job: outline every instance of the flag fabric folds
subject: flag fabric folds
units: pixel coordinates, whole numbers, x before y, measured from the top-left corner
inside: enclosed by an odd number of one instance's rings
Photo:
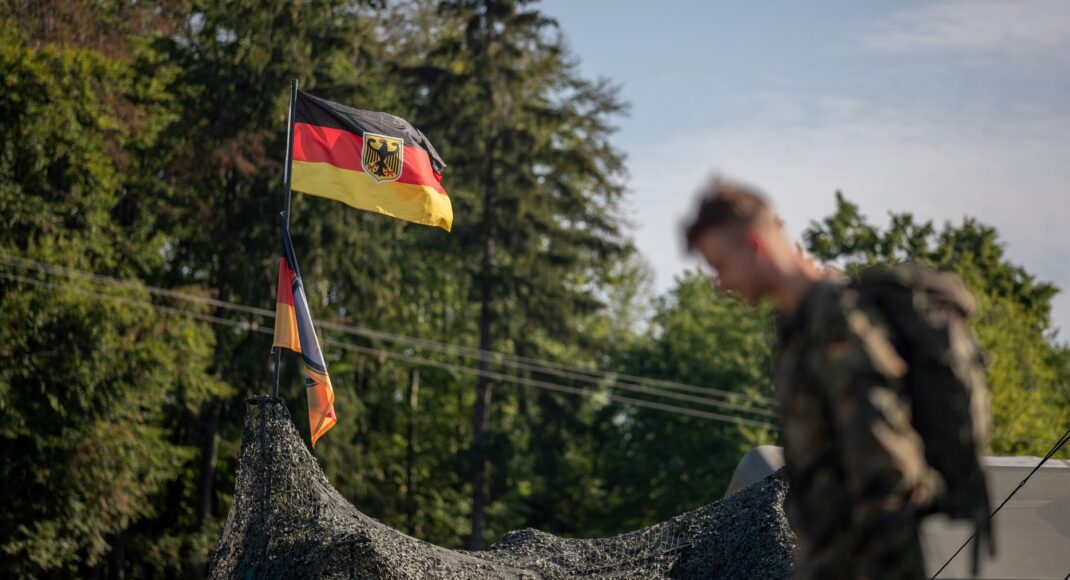
[[[452,228],[453,214],[450,199],[441,183],[441,173],[446,165],[426,137],[404,119],[384,113],[360,110],[334,103],[299,91],[296,97],[293,138],[292,190],[336,200],[360,209],[379,213],[416,223],[438,227],[448,231]]]
[[[334,394],[325,362],[313,324],[292,244],[288,230],[284,228],[279,271],[275,325],[273,347],[286,348],[301,354],[304,364],[306,392],[308,401],[310,432],[312,445],[337,422],[333,406]]]

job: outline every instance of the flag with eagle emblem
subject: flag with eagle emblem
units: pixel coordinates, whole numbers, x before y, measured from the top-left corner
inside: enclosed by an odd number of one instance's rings
[[[292,190],[340,201],[356,208],[387,215],[412,222],[451,230],[453,218],[451,202],[441,182],[445,164],[426,137],[404,119],[385,113],[360,110],[334,103],[299,91],[296,97],[293,140]]]

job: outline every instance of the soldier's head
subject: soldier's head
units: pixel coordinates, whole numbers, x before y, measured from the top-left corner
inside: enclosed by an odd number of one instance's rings
[[[764,298],[776,295],[785,263],[793,258],[788,253],[797,253],[795,246],[786,236],[775,213],[763,196],[754,189],[718,178],[711,181],[701,193],[698,209],[694,219],[686,226],[686,242],[689,251],[698,251],[715,272],[717,286],[722,290],[733,293],[745,302],[753,304]]]

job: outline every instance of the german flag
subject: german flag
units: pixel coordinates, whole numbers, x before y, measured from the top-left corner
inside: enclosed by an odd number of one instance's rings
[[[338,422],[333,407],[334,393],[325,362],[313,324],[292,244],[288,230],[284,228],[277,291],[277,303],[273,347],[286,348],[301,354],[304,364],[306,393],[308,402],[311,441],[314,448],[318,439]]]
[[[340,201],[359,209],[380,213],[408,221],[450,230],[453,219],[451,202],[441,183],[441,173],[446,165],[426,137],[404,119],[384,113],[359,110],[321,99],[299,91],[295,106],[292,181],[292,190]]]

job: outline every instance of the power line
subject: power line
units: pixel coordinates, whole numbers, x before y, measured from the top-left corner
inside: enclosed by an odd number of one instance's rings
[[[562,369],[558,363],[552,363],[555,367],[533,364],[523,361],[509,360],[513,355],[494,352],[492,362],[521,370],[526,370],[600,385],[604,384],[612,388],[645,392],[679,400],[693,402],[773,417],[778,416],[772,410],[704,397],[666,391],[657,386],[667,386],[681,390],[729,397],[735,399],[750,400],[762,405],[766,403],[753,397],[721,390],[678,383],[663,384],[656,379],[644,379],[634,378],[623,381],[619,378],[628,376],[604,371],[595,371],[585,370],[579,372]],[[456,345],[447,345],[428,340],[397,336],[389,337],[389,333],[367,329],[347,333],[356,334],[425,348],[447,354],[457,354],[457,351],[468,351],[479,357],[479,350]],[[324,323],[323,328],[345,331],[342,325]]]
[[[583,376],[552,370],[546,370],[531,366],[522,366],[528,370],[580,380],[620,390],[627,390],[655,395],[661,397],[776,418],[776,414],[770,410],[668,391],[644,385],[622,384],[609,380],[599,381],[587,376]],[[91,280],[121,287],[148,291],[152,293],[199,303],[204,303],[226,309],[232,309],[263,317],[274,318],[276,314],[271,311],[164,289],[151,290],[132,282],[76,271],[69,274],[74,278]],[[452,354],[451,348],[441,348],[441,343],[404,337],[394,342],[428,344],[432,345],[431,350]],[[346,326],[318,321],[317,325],[330,329],[346,329]],[[374,335],[385,335],[390,334],[372,330]],[[45,268],[31,267],[31,269],[44,272]],[[0,263],[7,262],[0,256]]]
[[[775,418],[775,411],[733,402],[747,401],[760,405],[774,404],[774,400],[765,397],[746,395],[729,391],[619,373],[601,371],[560,363],[416,338],[358,326],[340,324],[319,320],[315,322],[319,327],[349,334],[420,347],[448,354],[486,359],[496,364],[620,389],[647,393],[683,401],[691,402]],[[274,311],[157,287],[37,261],[0,254],[0,264],[99,282],[111,285],[142,290],[155,294],[271,318],[275,316]],[[709,399],[684,394],[665,392],[666,388],[727,398],[729,400]]]
[[[777,426],[766,422],[704,411],[611,394],[604,394],[586,389],[509,375],[448,363],[397,353],[326,339],[324,342],[344,349],[371,354],[378,354],[426,366],[474,374],[495,380],[501,380],[575,395],[602,396],[610,400],[624,404],[672,412],[696,417],[777,430]]]
[[[0,272],[0,278],[59,290],[67,291],[92,297],[103,300],[134,306],[146,307],[167,313],[195,319],[214,324],[226,325],[244,330],[252,330],[257,331],[261,328],[267,328],[245,321],[240,321],[209,315],[186,309],[177,308],[156,304],[148,301],[132,299],[112,294],[99,293],[79,288],[65,286],[55,283],[2,272]],[[268,332],[274,332],[271,328]]]
[[[777,430],[777,426],[766,422],[683,407],[584,389],[576,387],[499,373],[385,350],[357,345],[326,338],[325,343],[347,350],[405,361],[415,364],[483,376],[494,380],[530,386],[574,395],[599,397],[622,404],[740,425],[746,425]],[[101,299],[129,305],[145,307],[172,314],[193,318],[213,324],[224,325],[265,334],[273,334],[273,329],[249,322],[228,319],[200,313],[186,309],[170,307],[150,302],[95,292],[79,288],[67,287],[51,282],[0,272],[0,278],[60,290],[64,290]]]
[[[275,318],[275,313],[269,310],[166,289],[142,284],[137,282],[105,276],[37,261],[0,254],[0,264],[5,264],[46,273],[54,273],[73,278],[89,280],[187,301],[206,304],[224,309],[233,310],[264,317]],[[342,325],[323,321],[316,321],[316,325],[360,336],[382,337],[384,340],[417,346],[427,344],[448,347],[454,347],[458,350],[496,355],[505,359],[512,358],[531,360],[537,360],[490,351],[486,351],[398,335],[366,328]],[[243,329],[256,329],[252,322],[237,322],[230,319],[203,314],[190,310],[164,306],[149,302],[132,300],[68,288],[86,294],[104,299],[112,299],[118,302],[141,306],[147,306],[170,313],[198,319],[209,323],[226,325]],[[776,418],[776,413],[757,408],[733,405],[727,402],[714,400],[706,401],[700,403],[728,408]],[[617,383],[611,378],[596,380],[592,377],[586,377],[585,381],[609,388],[627,390],[631,385]],[[0,273],[0,277],[56,288],[62,288],[58,285],[34,279]],[[491,378],[516,383],[535,380],[496,373]],[[994,437],[993,440],[1014,443],[1040,443],[1042,440],[1002,437]],[[631,388],[634,390],[671,398],[677,393],[665,393],[656,389]],[[411,356],[380,349],[368,349],[377,353],[394,358]],[[601,373],[610,377],[627,377],[632,375],[620,375],[573,366],[593,375]],[[483,372],[478,369],[462,365],[451,365],[461,372],[479,374]],[[327,343],[367,349],[350,343],[325,339]],[[675,384],[705,391],[702,387],[649,379],[650,382]],[[419,359],[430,362],[425,366],[436,366],[449,363],[442,363],[428,359]],[[775,425],[756,420],[763,427],[778,430]],[[704,412],[671,405],[666,405],[671,408],[695,411],[691,415]],[[641,400],[617,395],[610,395],[620,400]],[[726,417],[717,413],[708,413],[709,417],[703,418]],[[556,383],[540,381],[544,385],[563,386]],[[451,348],[438,351],[451,354]],[[736,422],[737,416],[729,416],[732,422]],[[748,397],[752,400],[764,398],[758,397]],[[570,374],[565,374],[565,378],[571,378]],[[641,377],[635,377],[641,380],[648,380]],[[738,418],[745,421],[755,420]],[[569,365],[557,365],[564,368]]]
[[[1070,440],[1070,427],[1056,442],[1047,453],[1021,482],[1010,493],[989,516],[989,521],[993,518],[1043,465],[1062,447]],[[977,537],[977,530],[957,549],[931,578],[934,580],[962,551],[968,545]]]

